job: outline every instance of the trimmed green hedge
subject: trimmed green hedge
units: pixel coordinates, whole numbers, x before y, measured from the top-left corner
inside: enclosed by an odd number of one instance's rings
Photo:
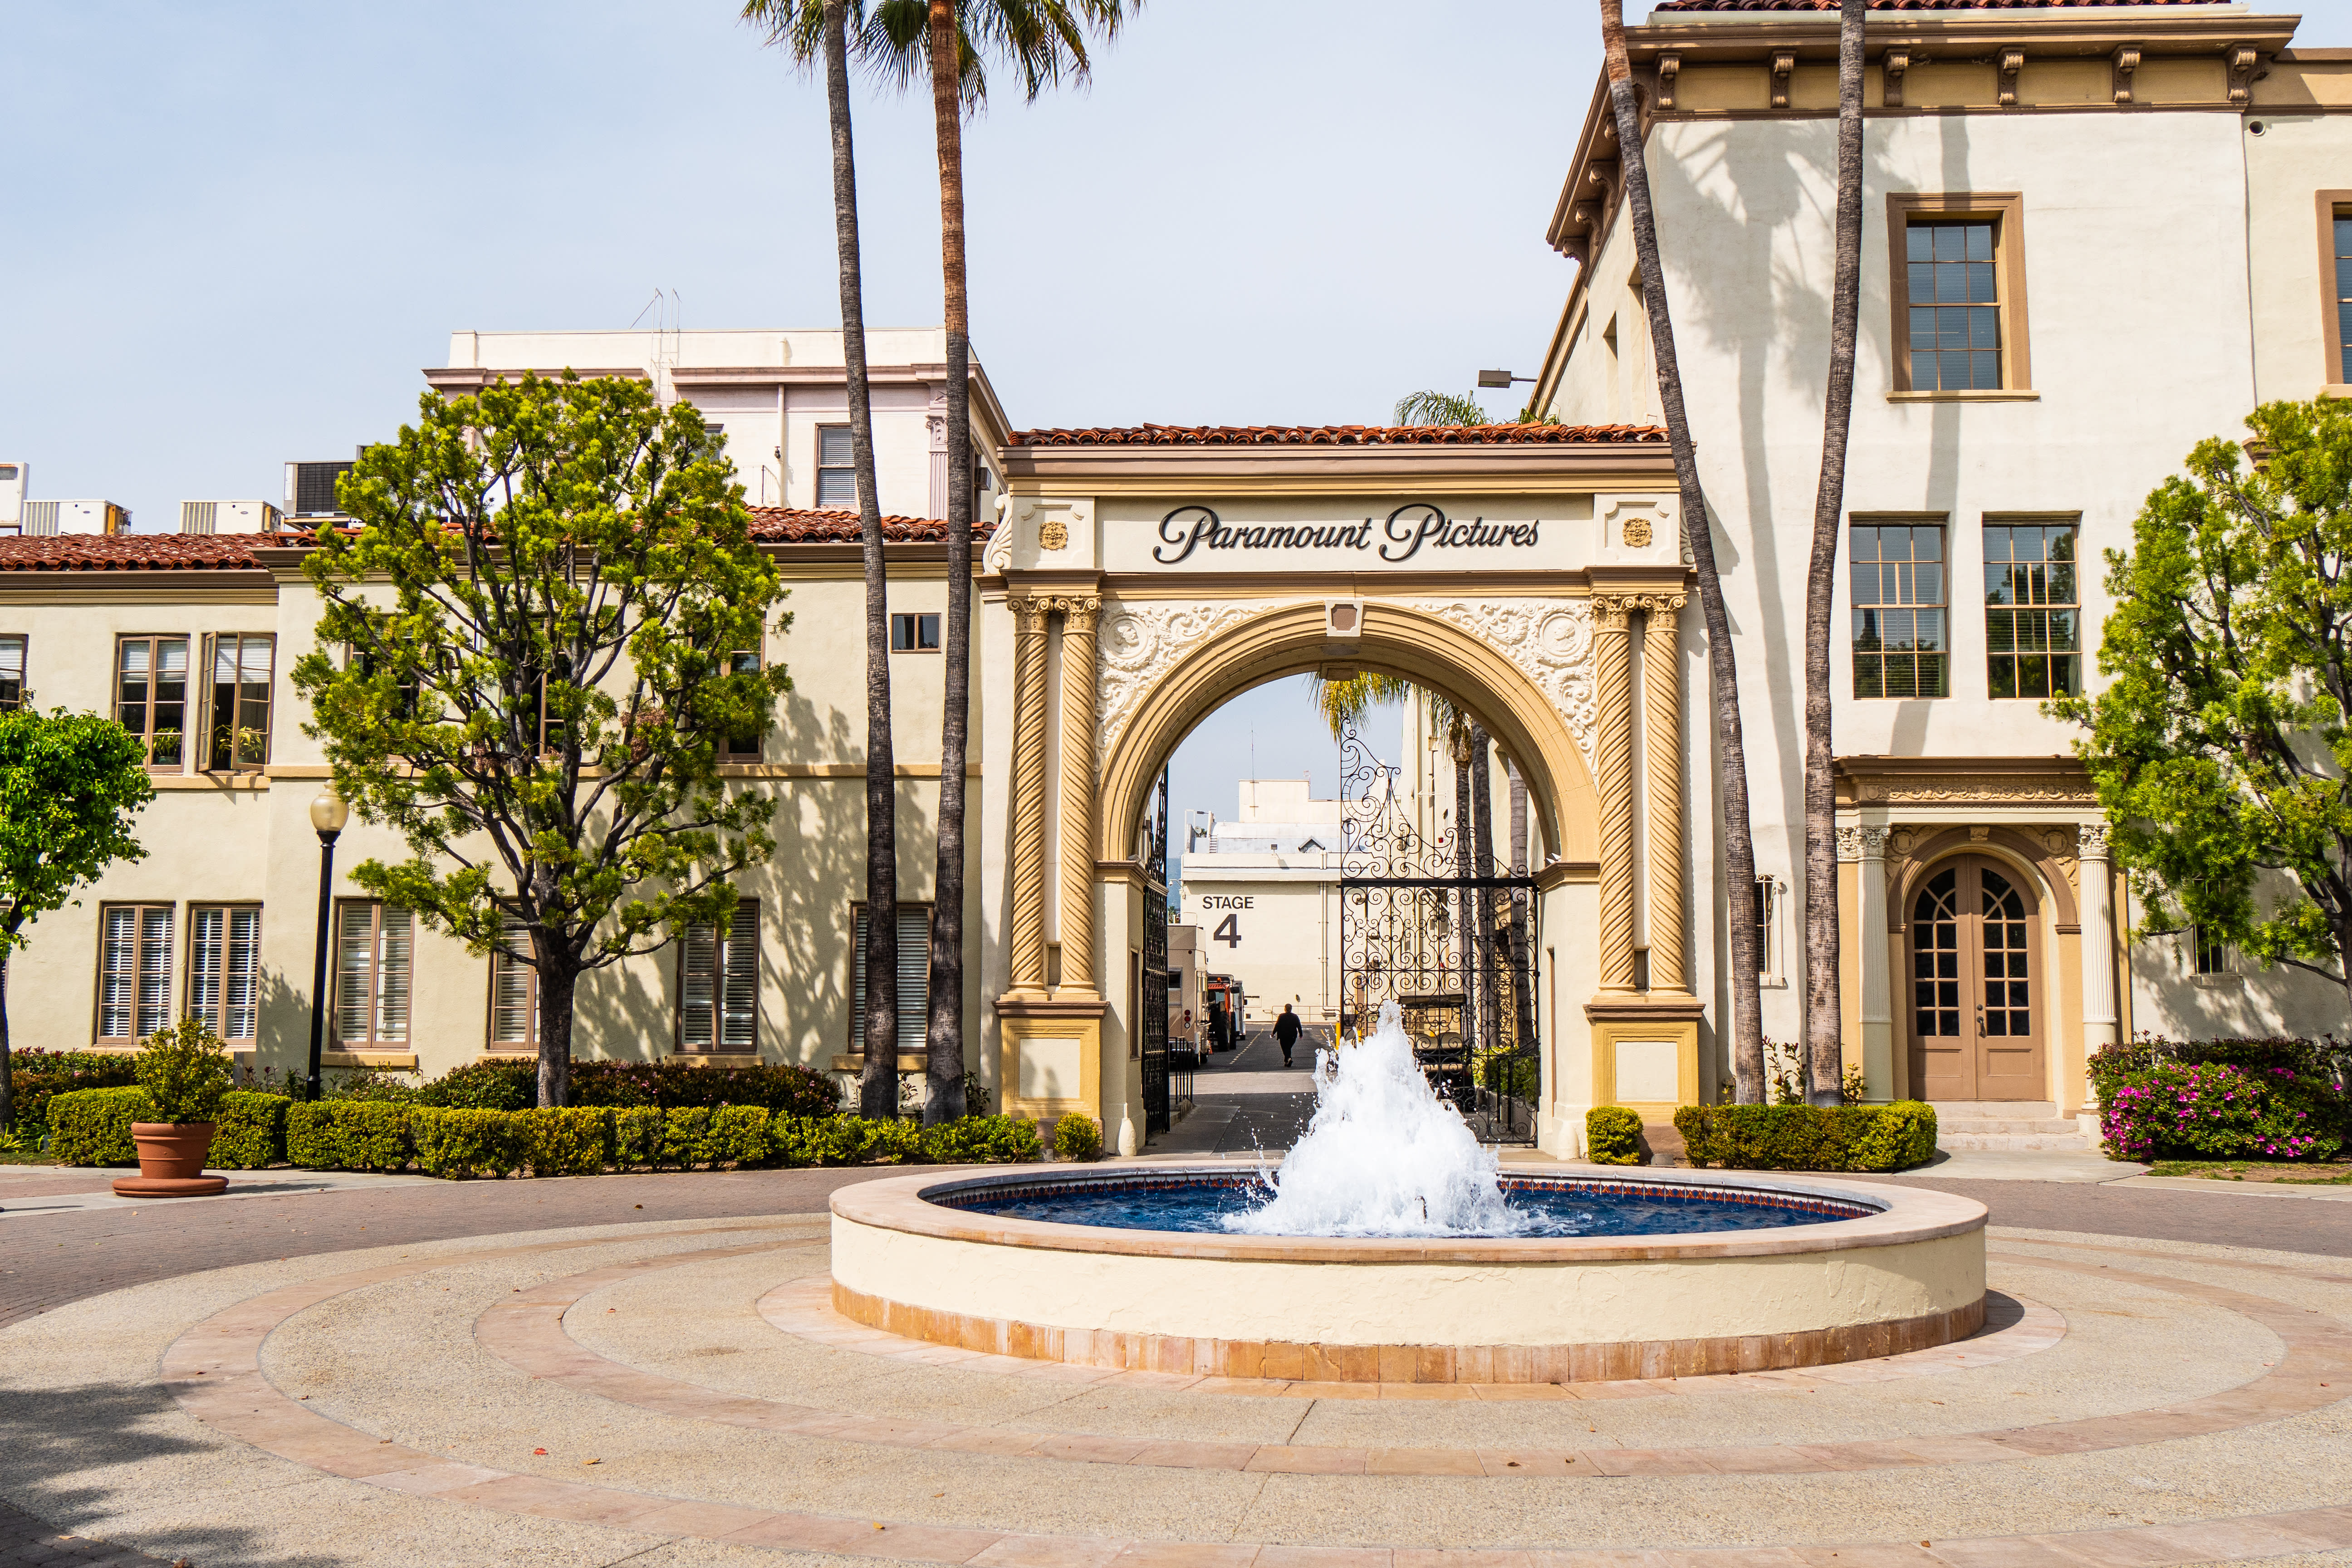
[[[1903,1170],[1927,1163],[1936,1152],[1937,1121],[1933,1108],[1916,1100],[1885,1106],[1723,1105],[1681,1107],[1674,1119],[1693,1164],[1733,1169],[1878,1172]]]
[[[13,1097],[12,1121],[6,1130],[28,1145],[38,1146],[49,1132],[48,1108],[55,1096],[89,1089],[133,1086],[137,1080],[133,1056],[123,1052],[58,1051],[33,1047],[12,1049],[9,1068]]]
[[[133,1165],[138,1161],[131,1123],[152,1121],[153,1108],[145,1089],[131,1086],[68,1091],[54,1097],[48,1103],[49,1152],[62,1163],[75,1165]],[[262,1169],[283,1159],[285,1129],[290,1101],[281,1095],[234,1090],[224,1097],[206,1163],[210,1169]]]
[[[1615,1165],[1638,1165],[1647,1163],[1642,1137],[1642,1123],[1638,1112],[1621,1106],[1597,1106],[1588,1110],[1586,1134],[1587,1156],[1592,1163]]]
[[[573,1107],[548,1110],[447,1108],[372,1100],[294,1101],[278,1095],[233,1090],[224,1101],[207,1164],[223,1169],[258,1169],[282,1162],[312,1170],[402,1171],[412,1168],[449,1179],[503,1177],[526,1170],[535,1176],[593,1175],[609,1169],[708,1169],[721,1166],[1023,1163],[1038,1157],[1039,1139],[1034,1124],[1002,1116],[973,1117],[928,1129],[911,1121],[772,1115],[762,1107]],[[130,1086],[70,1091],[49,1101],[50,1151],[65,1164],[128,1165],[137,1163],[131,1124],[152,1117],[146,1090]]]

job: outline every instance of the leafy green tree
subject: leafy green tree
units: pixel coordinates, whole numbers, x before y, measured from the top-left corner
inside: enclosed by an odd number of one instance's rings
[[[2352,405],[2326,399],[2266,404],[2249,416],[2253,458],[2225,438],[2200,442],[2179,475],[2151,491],[2136,521],[2131,552],[2105,552],[2113,609],[2104,624],[2098,663],[2110,683],[2095,695],[2056,699],[2048,709],[2090,729],[2078,748],[2114,828],[2113,849],[2147,913],[2142,931],[2178,930],[2187,922],[2264,961],[2306,971],[2352,990],[2352,742],[2345,725],[2352,675]]]
[[[775,569],[751,542],[742,493],[715,437],[689,405],[663,409],[641,383],[566,376],[492,386],[471,397],[423,396],[418,423],[364,452],[337,489],[353,529],[322,529],[304,567],[323,601],[318,643],[293,668],[341,795],[363,819],[398,829],[411,851],[405,862],[363,861],[351,880],[484,955],[503,943],[540,978],[538,1100],[547,1107],[564,1100],[580,975],[660,948],[693,923],[726,924],[737,901],[729,876],[772,853],[771,795],[723,789],[717,765],[722,745],[766,731],[786,673],[757,659],[770,611],[783,595]]]
[[[14,1115],[6,1005],[7,957],[28,943],[26,930],[41,915],[73,901],[75,892],[117,860],[136,861],[147,853],[131,834],[131,819],[153,797],[142,742],[116,721],[94,714],[24,708],[0,714],[0,1131],[7,1129]]]

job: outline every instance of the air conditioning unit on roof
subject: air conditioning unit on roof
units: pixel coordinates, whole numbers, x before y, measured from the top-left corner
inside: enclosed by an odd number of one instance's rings
[[[21,528],[23,507],[28,482],[28,465],[19,462],[0,461],[0,531],[15,532]]]
[[[237,533],[245,534],[278,532],[284,517],[276,506],[260,500],[183,500],[180,509],[180,531],[184,534]]]
[[[294,517],[342,516],[335,493],[336,479],[355,466],[351,460],[333,461],[299,461],[286,463],[284,505],[287,514]]]
[[[101,500],[27,500],[22,503],[20,531],[25,535],[92,535],[127,533],[132,531],[131,512],[119,504]]]

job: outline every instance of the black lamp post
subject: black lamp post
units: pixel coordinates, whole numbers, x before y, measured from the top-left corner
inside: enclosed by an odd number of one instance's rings
[[[320,869],[311,1021],[308,1060],[307,1098],[314,1102],[321,1098],[322,1046],[329,977],[333,857],[334,846],[349,817],[349,806],[330,787],[311,802],[309,814],[320,843]]]

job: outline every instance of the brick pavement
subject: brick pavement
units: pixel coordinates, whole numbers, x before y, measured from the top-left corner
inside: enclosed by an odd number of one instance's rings
[[[1945,1191],[1985,1204],[1991,1226],[2147,1238],[2352,1258],[2352,1204],[2232,1193],[2225,1184],[2213,1183],[2214,1192],[2185,1192],[2085,1184],[1946,1180],[1922,1172],[1904,1176],[1862,1178]]]

